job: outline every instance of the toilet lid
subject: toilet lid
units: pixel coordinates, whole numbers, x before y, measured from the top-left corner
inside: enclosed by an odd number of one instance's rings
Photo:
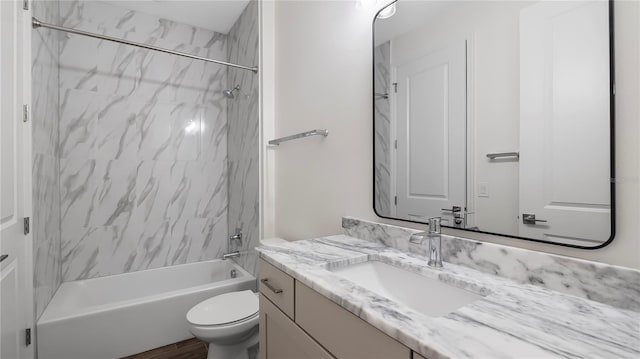
[[[259,306],[256,294],[249,290],[232,292],[219,295],[206,300],[193,307],[187,314],[187,318],[188,322],[194,325],[206,326],[221,325],[236,322],[254,316],[258,311]]]

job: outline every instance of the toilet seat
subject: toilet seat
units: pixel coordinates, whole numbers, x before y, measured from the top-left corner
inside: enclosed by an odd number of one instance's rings
[[[235,321],[227,323],[219,324],[196,324],[189,322],[189,324],[193,327],[197,327],[202,329],[213,328],[218,328],[222,327],[238,325],[255,320],[257,321],[259,316],[259,313],[255,313],[254,315]]]
[[[259,304],[257,295],[248,289],[244,291],[232,292],[219,295],[206,300],[194,306],[187,314],[187,320],[192,326],[196,326],[201,328],[208,327],[215,327],[235,325],[254,320],[258,315]]]

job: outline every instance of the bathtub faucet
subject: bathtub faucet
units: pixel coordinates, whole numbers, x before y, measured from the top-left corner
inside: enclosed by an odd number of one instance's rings
[[[239,257],[242,254],[238,251],[234,251],[234,252],[227,253],[223,255],[223,260],[225,260],[229,258]]]

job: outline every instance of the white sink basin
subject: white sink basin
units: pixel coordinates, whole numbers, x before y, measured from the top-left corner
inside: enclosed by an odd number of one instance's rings
[[[478,294],[446,284],[435,279],[429,278],[377,261],[366,262],[332,270],[336,274],[357,284],[377,294],[405,305],[426,315],[434,317],[443,316],[475,301],[483,297]]]

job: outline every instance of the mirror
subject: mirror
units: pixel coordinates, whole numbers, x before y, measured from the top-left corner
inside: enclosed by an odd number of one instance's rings
[[[381,217],[424,223],[430,217],[442,217],[443,226],[583,248],[599,248],[609,243],[614,236],[613,191],[613,97],[612,4],[606,1],[412,1],[398,0],[379,12],[374,21],[373,81],[374,85],[374,211]]]

